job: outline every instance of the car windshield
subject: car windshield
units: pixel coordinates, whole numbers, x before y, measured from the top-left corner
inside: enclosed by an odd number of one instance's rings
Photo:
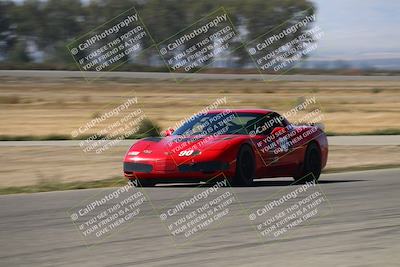
[[[196,115],[187,120],[183,125],[176,130],[173,135],[187,136],[196,135],[212,135],[235,134],[249,134],[249,132],[254,131],[270,114],[244,113],[229,111],[229,110],[219,113],[209,113]]]

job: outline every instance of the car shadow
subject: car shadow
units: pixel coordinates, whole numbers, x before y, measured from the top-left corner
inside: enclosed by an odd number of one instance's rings
[[[237,187],[264,187],[285,186],[289,186],[300,185],[293,182],[295,181],[291,180],[265,180],[259,181],[255,180],[252,186],[234,186]],[[192,183],[188,184],[182,183],[178,183],[180,184],[157,184],[156,188],[195,188],[197,187],[204,188],[213,186],[216,183]],[[367,181],[365,180],[356,179],[348,180],[350,179],[346,180],[324,180],[318,181],[318,184],[326,184],[345,183],[358,182]]]
[[[266,186],[264,187],[283,186],[287,186],[298,185],[300,184],[297,184],[292,180],[283,181],[285,180],[280,180],[278,181],[255,181],[252,186],[253,187],[261,187]],[[317,184],[327,184],[340,183],[357,182],[366,181],[364,180],[322,180],[317,182],[319,183]]]

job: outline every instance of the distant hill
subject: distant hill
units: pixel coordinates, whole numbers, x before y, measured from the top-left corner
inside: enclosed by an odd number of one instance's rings
[[[390,59],[384,58],[386,59],[371,59],[349,60],[317,60],[309,59],[304,61],[297,66],[298,68],[313,69],[357,69],[368,70],[372,69],[381,70],[400,70],[400,58],[396,58]]]

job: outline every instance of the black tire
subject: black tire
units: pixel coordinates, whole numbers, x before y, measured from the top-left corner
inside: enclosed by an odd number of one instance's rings
[[[251,186],[253,182],[253,180],[255,169],[255,161],[254,154],[252,148],[248,145],[243,145],[240,149],[237,156],[236,163],[236,172],[235,176],[233,180],[233,185],[238,186]]]
[[[310,143],[307,148],[302,168],[302,170],[294,177],[295,181],[301,183],[314,181],[318,181],[319,178],[321,173],[321,164],[322,166],[321,160],[321,156],[319,148],[317,144],[315,143]]]

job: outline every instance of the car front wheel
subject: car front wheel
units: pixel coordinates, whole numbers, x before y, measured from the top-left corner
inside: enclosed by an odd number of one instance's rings
[[[234,185],[248,186],[252,185],[255,169],[255,163],[254,154],[252,148],[248,145],[243,145],[240,149],[237,156],[236,163],[236,173],[233,182]]]

